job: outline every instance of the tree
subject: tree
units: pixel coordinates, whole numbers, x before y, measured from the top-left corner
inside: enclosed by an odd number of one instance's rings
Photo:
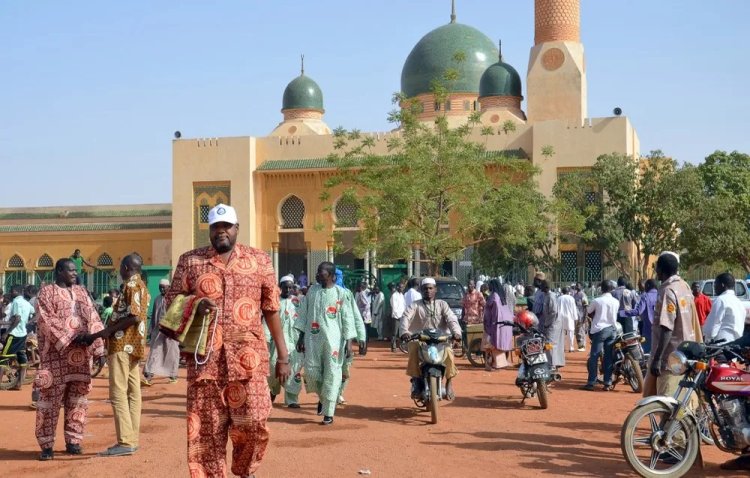
[[[729,153],[717,151],[705,158],[705,162],[698,166],[696,172],[699,177],[702,196],[682,226],[681,245],[687,250],[686,259],[692,264],[710,265],[720,262],[739,265],[750,274],[750,156],[736,151]]]
[[[583,171],[561,178],[554,190],[557,212],[563,226],[563,233],[577,238],[587,244],[602,251],[606,263],[612,265],[623,275],[640,279],[651,276],[648,266],[652,257],[662,251],[676,249],[681,226],[685,222],[700,193],[699,179],[692,167],[678,168],[675,161],[666,157],[659,151],[652,151],[649,155],[638,160],[625,155],[613,154],[600,156],[590,171]],[[630,263],[622,247],[628,241],[634,248],[634,264]]]
[[[337,172],[326,182],[321,199],[330,202],[332,188],[344,188],[344,196],[357,202],[361,225],[356,248],[359,252],[377,247],[379,260],[390,261],[409,258],[411,248],[416,246],[429,265],[429,274],[437,274],[443,261],[454,257],[468,246],[475,246],[493,240],[523,245],[528,221],[545,221],[530,207],[517,208],[519,199],[532,197],[537,189],[534,180],[537,170],[527,160],[508,157],[499,152],[487,152],[482,144],[470,138],[472,132],[480,126],[479,113],[472,114],[467,123],[455,128],[449,127],[446,116],[438,116],[434,123],[420,121],[422,102],[396,94],[393,102],[400,107],[389,115],[389,120],[399,127],[398,132],[388,137],[386,154],[377,154],[375,140],[370,136],[340,128],[334,131],[334,154],[329,157]],[[449,69],[441,80],[432,83],[436,103],[443,104],[450,96],[450,85],[457,77],[456,71]],[[455,61],[462,62],[462,55],[456,54]],[[540,204],[540,199],[535,197],[532,204]]]

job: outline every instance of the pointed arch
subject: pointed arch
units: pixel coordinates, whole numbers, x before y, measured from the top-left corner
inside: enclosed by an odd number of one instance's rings
[[[343,195],[336,203],[334,207],[334,223],[336,229],[358,228],[359,210],[359,206],[356,201]]]
[[[45,253],[41,255],[37,261],[37,268],[40,269],[52,269],[54,266],[54,260],[49,254]]]
[[[278,214],[279,222],[279,228],[283,230],[294,229],[304,229],[305,206],[303,201],[297,195],[290,195],[281,202],[279,208]]]
[[[114,263],[113,259],[112,258],[108,253],[104,252],[97,259],[97,266],[100,267],[113,267]]]
[[[10,269],[23,269],[25,266],[25,262],[23,258],[18,254],[13,254],[9,259],[7,263],[7,268]]]

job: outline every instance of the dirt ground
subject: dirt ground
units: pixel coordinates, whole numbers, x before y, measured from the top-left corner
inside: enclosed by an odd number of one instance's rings
[[[481,477],[526,477],[533,475],[595,477],[633,477],[620,453],[619,438],[620,425],[639,396],[620,386],[613,392],[588,392],[577,390],[585,381],[584,353],[568,353],[568,365],[563,371],[564,381],[554,388],[549,409],[539,410],[536,398],[522,406],[518,389],[512,385],[516,370],[491,372],[471,368],[465,359],[459,359],[460,373],[456,380],[457,399],[453,403],[441,402],[441,423],[430,426],[428,413],[416,409],[408,395],[409,384],[404,372],[406,355],[389,353],[381,343],[375,343],[366,357],[358,357],[346,396],[348,404],[338,409],[334,426],[322,427],[315,413],[315,397],[303,394],[301,410],[291,410],[275,405],[270,421],[273,437],[257,477],[355,477],[368,470],[373,477],[419,477],[432,476]],[[30,386],[19,392],[0,392],[0,409],[3,431],[0,435],[0,467],[4,476],[89,477],[189,477],[186,462],[185,374],[182,368],[180,383],[171,385],[161,378],[150,388],[144,388],[140,451],[131,457],[97,458],[96,453],[115,443],[111,408],[107,401],[107,379],[95,378],[82,456],[70,457],[63,454],[62,424],[58,424],[55,461],[37,462],[39,451],[34,436],[35,412],[29,409]],[[743,474],[723,474],[717,465],[730,457],[714,448],[702,447],[706,470],[693,476],[748,476]]]

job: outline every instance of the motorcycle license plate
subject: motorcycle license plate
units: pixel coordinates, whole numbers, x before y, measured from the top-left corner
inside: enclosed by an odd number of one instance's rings
[[[547,363],[547,358],[546,354],[542,353],[540,354],[534,355],[527,357],[527,360],[530,366],[531,365]]]

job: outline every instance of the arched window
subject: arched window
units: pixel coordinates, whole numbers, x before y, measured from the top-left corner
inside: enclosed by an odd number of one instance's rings
[[[42,269],[51,268],[53,267],[53,261],[52,257],[45,253],[38,259],[37,263],[37,267]]]
[[[305,212],[305,207],[303,202],[299,197],[292,195],[283,202],[280,208],[281,223],[280,228],[283,229],[302,229]]]
[[[97,266],[106,267],[112,267],[113,265],[113,260],[111,256],[105,252],[100,255],[97,260]]]
[[[357,203],[354,200],[343,197],[336,203],[335,210],[335,224],[337,228],[356,228],[358,225],[358,212],[359,208]]]
[[[24,261],[19,255],[15,254],[9,259],[8,264],[8,268],[13,269],[20,269],[24,268]]]

